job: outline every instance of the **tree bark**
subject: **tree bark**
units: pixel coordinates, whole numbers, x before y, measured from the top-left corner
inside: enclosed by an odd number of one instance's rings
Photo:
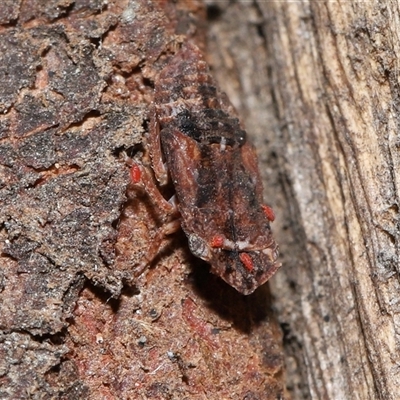
[[[399,374],[397,303],[399,253],[398,192],[398,39],[398,2],[235,2],[207,1],[208,25],[206,31],[200,2],[59,1],[46,2],[3,2],[0,6],[1,37],[0,100],[1,292],[0,393],[3,398],[184,398],[276,398],[284,395],[280,333],[269,307],[271,303],[267,286],[250,298],[242,298],[211,276],[190,255],[183,235],[162,253],[148,273],[134,280],[131,267],[141,259],[161,221],[147,197],[127,190],[129,177],[121,152],[140,157],[154,79],[181,39],[189,36],[205,50],[203,33],[208,33],[208,56],[214,76],[237,108],[257,146],[262,169],[266,201],[278,214],[272,228],[280,247],[283,266],[271,281],[274,307],[284,334],[287,387],[294,399],[397,399]]]
[[[163,216],[146,194],[133,189],[129,184],[129,170],[124,152],[141,162],[145,148],[144,137],[147,132],[154,79],[182,41],[190,39],[204,49],[204,5],[197,1],[117,1],[55,0],[47,2],[36,1],[4,2],[0,3],[0,20],[3,25],[0,34],[0,199],[1,203],[0,226],[1,273],[0,278],[0,397],[7,399],[246,399],[276,399],[285,397],[282,335],[271,307],[271,298],[267,284],[251,296],[243,296],[208,272],[207,265],[189,254],[186,237],[181,233],[165,241],[164,249],[144,274],[135,278],[134,267],[141,263],[163,221]]]
[[[271,282],[277,313],[285,334],[286,363],[288,370],[288,387],[296,399],[398,399],[400,381],[399,362],[399,323],[397,317],[399,282],[399,153],[398,149],[399,67],[399,5],[397,1],[341,2],[256,2],[231,5],[213,2],[210,9],[213,21],[210,37],[211,57],[225,89],[246,118],[247,128],[256,134],[262,161],[270,160],[264,170],[266,184],[265,199],[276,209],[277,219],[274,228],[281,249],[282,269]],[[273,159],[276,169],[270,169]]]

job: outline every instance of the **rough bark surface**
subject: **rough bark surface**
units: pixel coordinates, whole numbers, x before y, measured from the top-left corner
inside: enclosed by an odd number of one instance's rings
[[[129,171],[122,152],[140,158],[143,152],[142,142],[147,126],[149,105],[153,97],[152,83],[166,61],[176,51],[176,44],[189,37],[204,49],[204,6],[196,1],[151,1],[55,0],[51,1],[3,1],[0,5],[0,242],[0,399],[280,399],[285,397],[281,331],[273,315],[268,285],[246,298],[208,272],[208,266],[189,254],[184,234],[174,236],[149,270],[138,278],[133,277],[133,266],[141,261],[163,219],[146,195],[129,188]]]
[[[399,143],[399,5],[397,1],[339,2],[286,2],[260,1],[235,3],[210,2],[214,23],[210,35],[213,62],[218,76],[224,76],[224,88],[246,119],[246,127],[259,135],[259,149],[263,159],[276,158],[277,170],[270,170],[271,163],[264,169],[266,182],[265,198],[275,209],[277,216],[274,232],[280,245],[283,268],[270,282],[279,318],[285,333],[286,364],[288,369],[288,386],[296,399],[398,399],[400,383],[399,322]],[[273,145],[266,148],[264,141]]]

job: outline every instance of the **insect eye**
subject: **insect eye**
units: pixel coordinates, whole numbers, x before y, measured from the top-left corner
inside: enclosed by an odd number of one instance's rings
[[[204,260],[208,260],[210,257],[210,250],[206,242],[201,238],[197,235],[193,234],[190,234],[188,238],[189,246],[191,252],[196,256]]]

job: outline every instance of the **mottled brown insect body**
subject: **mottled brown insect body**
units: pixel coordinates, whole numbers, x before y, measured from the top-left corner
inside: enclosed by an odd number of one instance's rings
[[[175,187],[182,227],[188,238],[191,252],[211,264],[211,271],[243,294],[249,294],[269,279],[281,265],[275,261],[278,255],[277,246],[272,236],[269,221],[262,202],[262,186],[255,151],[247,140],[246,134],[225,95],[219,91],[209,73],[207,65],[197,47],[188,43],[176,54],[161,72],[155,87],[155,114],[152,137],[153,147],[152,154],[157,178],[163,184],[167,177],[157,159],[159,152],[156,145],[160,142],[170,176]]]

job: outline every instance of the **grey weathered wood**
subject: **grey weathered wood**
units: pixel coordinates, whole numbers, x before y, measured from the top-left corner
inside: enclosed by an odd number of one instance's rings
[[[277,221],[273,227],[281,247],[283,268],[271,282],[279,318],[285,331],[289,388],[296,399],[397,399],[400,385],[398,249],[399,245],[398,200],[399,172],[398,130],[399,86],[399,5],[397,1],[377,2],[268,2],[242,3],[212,2],[213,19],[209,37],[210,56],[220,82],[245,118],[248,130],[254,134],[264,168],[266,201],[276,209]]]

